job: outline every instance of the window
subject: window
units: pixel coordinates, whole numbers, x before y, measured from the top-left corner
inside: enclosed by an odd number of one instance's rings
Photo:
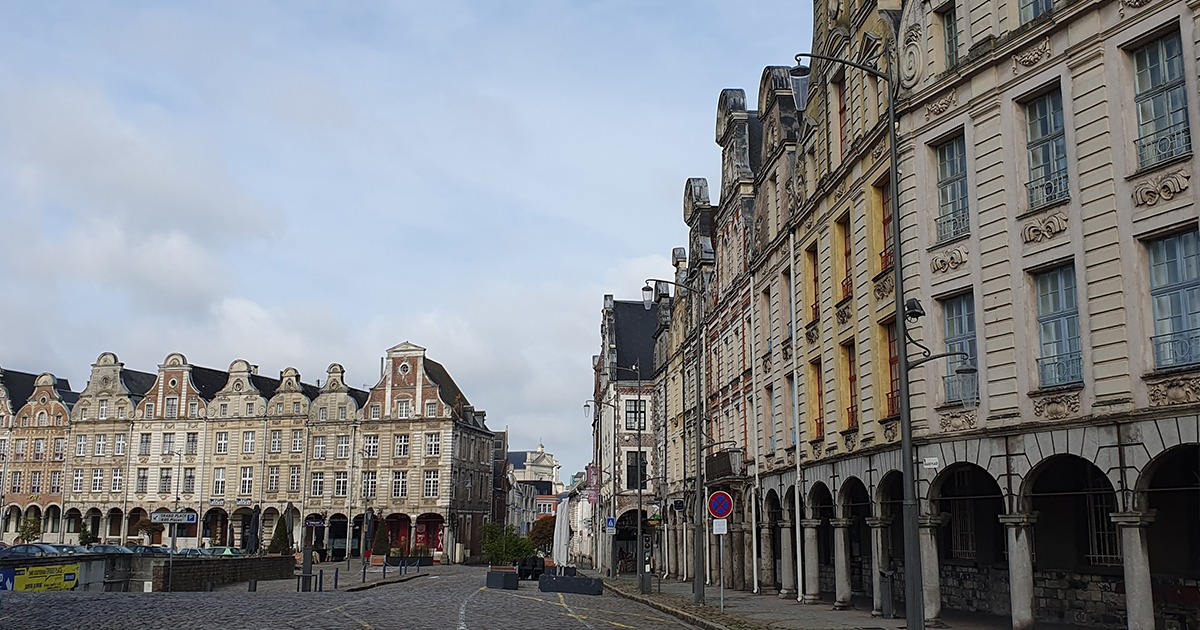
[[[320,407],[318,413],[319,420],[324,421],[328,420],[328,409],[325,407]]]
[[[974,378],[956,374],[955,370],[964,362],[973,362],[976,356],[975,319],[975,309],[972,292],[944,300],[942,304],[945,318],[945,339],[947,352],[961,352],[967,354],[970,358],[952,357],[947,360],[949,373],[945,378],[946,403],[951,404],[960,404],[975,396]]]
[[[807,391],[810,411],[813,424],[809,440],[819,440],[825,438],[823,376],[821,359],[809,362],[808,387]]]
[[[425,433],[425,456],[436,456],[440,455],[440,433]]]
[[[243,431],[243,453],[255,453],[255,448],[256,432],[252,431]]]
[[[168,433],[162,435],[162,445],[161,454],[171,454],[175,449],[175,435],[172,433]]]
[[[65,451],[66,438],[59,437],[54,439],[53,452],[53,459],[56,461],[60,461],[64,459]],[[7,452],[5,448],[0,448],[0,459],[3,459],[3,455]]]
[[[884,246],[880,256],[880,271],[892,269],[894,262],[894,230],[891,191],[890,182],[886,182],[876,188],[880,206],[880,223]]]
[[[842,345],[843,363],[845,371],[848,400],[844,429],[858,429],[859,421],[857,404],[858,396],[857,371],[857,356],[854,342]]]
[[[270,492],[277,492],[279,488],[280,469],[278,465],[268,467],[268,486],[267,490]]]
[[[220,431],[216,433],[216,454],[228,454],[228,432],[224,431]]]
[[[313,438],[313,459],[324,459],[326,451],[326,437],[322,436],[318,436]]]
[[[280,453],[282,446],[282,430],[272,430],[270,433],[270,453]]]
[[[195,489],[196,477],[195,468],[189,467],[183,469],[183,493],[188,494],[194,493]]]
[[[80,418],[83,422],[88,420],[88,408],[84,406],[81,410],[80,414]]]
[[[361,493],[362,497],[368,499],[376,497],[377,485],[377,471],[364,471],[362,474]]]
[[[99,400],[98,415],[99,420],[106,420],[108,416],[108,400]]]
[[[225,494],[226,482],[224,467],[218,467],[213,469],[213,489],[212,494],[220,496]]]
[[[1020,0],[1020,20],[1021,24],[1025,24],[1042,15],[1049,12],[1052,8],[1053,4],[1052,0]]]
[[[81,434],[77,435],[76,452],[76,456],[86,456],[87,452],[88,435]]]
[[[336,458],[348,458],[350,454],[350,435],[337,435]]]
[[[113,468],[112,471],[111,492],[122,492],[123,486],[123,468]]]
[[[51,471],[50,492],[52,494],[62,494],[62,487],[63,475],[62,471]]]
[[[884,324],[888,345],[888,362],[889,366],[888,375],[889,379],[886,398],[887,412],[888,417],[899,415],[899,364],[898,347],[896,341],[896,326],[894,322]]]
[[[324,472],[313,472],[311,475],[311,488],[310,495],[316,497],[320,497],[324,495]]]
[[[1195,230],[1148,242],[1148,248],[1155,335],[1151,338],[1156,368],[1160,369],[1200,364],[1200,232]]]
[[[228,413],[228,403],[221,403],[219,407],[219,414],[221,418],[227,417]]]
[[[119,434],[115,436],[115,450],[114,448],[115,455],[121,456],[125,454],[126,448],[126,436],[123,434]]]
[[[148,433],[141,433],[139,436],[139,450],[138,454],[141,456],[146,456],[150,455],[151,449],[152,434]]]
[[[423,496],[427,498],[433,498],[438,496],[439,486],[439,481],[440,471],[424,471],[424,481]]]
[[[425,405],[425,417],[436,417],[438,414],[438,406],[437,402],[427,402]]]
[[[958,64],[959,39],[958,32],[957,15],[954,5],[939,14],[942,22],[943,34],[944,52],[946,63],[946,68],[951,68]]]
[[[1123,562],[1117,525],[1111,520],[1111,514],[1118,511],[1116,503],[1116,496],[1107,480],[1099,470],[1089,465],[1085,480],[1085,491],[1088,526],[1088,552],[1086,557],[1089,564],[1101,566],[1121,566]]]
[[[847,108],[847,89],[845,79],[840,77],[830,82],[833,89],[833,94],[836,100],[837,115],[837,119],[839,130],[838,142],[839,156],[845,156],[850,142],[850,123]]]
[[[407,475],[406,471],[392,471],[392,498],[403,498],[407,496]]]
[[[198,433],[194,432],[188,432],[185,437],[185,455],[196,455],[198,448]]]
[[[342,421],[347,420],[347,408],[344,406],[339,406],[338,411],[338,419]]]
[[[292,411],[293,409],[293,414],[300,414],[301,412],[301,403],[297,401],[298,402],[293,402]]]
[[[645,489],[646,473],[647,473],[645,451],[626,451],[626,472],[625,477],[626,485],[626,489],[632,490],[639,489]]]
[[[190,401],[188,405],[188,416],[193,418],[198,417],[199,413],[198,402],[196,401]]]
[[[950,554],[952,558],[967,559],[975,559],[977,554],[974,502],[971,498],[955,497],[948,497],[944,499],[949,505],[951,533],[950,540]],[[969,471],[965,469],[954,470],[954,488],[959,489],[970,487]]]
[[[405,434],[395,435],[394,450],[394,457],[407,457],[409,454],[409,435]]]
[[[411,401],[407,400],[397,400],[396,414],[398,418],[405,419],[411,417]]]
[[[11,493],[21,493],[21,485],[22,471],[15,471],[10,474]],[[93,489],[93,491],[99,491],[94,489]]]
[[[302,452],[304,439],[303,430],[299,429],[293,429],[291,435],[291,448],[292,452]]]
[[[43,473],[40,471],[33,471],[30,476],[30,493],[35,494],[40,494],[42,490],[42,479]]]
[[[937,182],[939,210],[936,221],[937,231],[937,238],[939,242],[955,238],[969,233],[969,211],[967,199],[965,140],[963,136],[959,136],[940,145],[936,149],[938,178]]]
[[[379,435],[364,435],[364,447],[365,457],[372,458],[378,457],[379,445]]]
[[[284,406],[282,402],[278,402],[277,401],[275,414],[278,415],[282,415],[283,413]]]
[[[246,416],[253,416],[255,407],[253,402],[246,402]]]
[[[83,469],[73,469],[72,486],[72,491],[78,493],[82,492],[83,487],[84,473]]]
[[[838,221],[838,230],[841,236],[841,246],[843,261],[843,275],[841,283],[842,294],[841,295],[841,300],[845,300],[851,298],[853,294],[853,281],[852,277],[853,271],[852,232],[851,223],[848,215],[844,220]]]
[[[103,469],[99,468],[92,468],[92,492],[101,492],[104,484]],[[14,474],[14,492],[19,492],[20,478],[20,473],[18,472]]]
[[[173,419],[178,417],[178,403],[179,401],[177,397],[166,397],[164,403],[164,414],[166,418]]]
[[[1060,90],[1054,90],[1025,104],[1027,128],[1027,151],[1029,167],[1029,181],[1027,185],[1028,202],[1031,209],[1051,204],[1069,197],[1062,100]]]
[[[625,400],[625,430],[646,430],[646,400]]]
[[[138,468],[136,471],[136,481],[135,492],[141,494],[148,492],[148,468]]]
[[[126,419],[127,415],[127,411],[125,405],[120,405],[118,408],[118,418],[122,420]]]
[[[1040,387],[1050,387],[1083,382],[1074,267],[1069,265],[1038,274],[1036,278],[1038,321],[1041,350],[1038,362]]]
[[[1149,43],[1133,53],[1138,131],[1137,150],[1139,166],[1144,169],[1192,152],[1186,100],[1186,84],[1180,34],[1176,32]]]
[[[370,407],[370,418],[374,420],[380,419],[381,415],[381,409],[379,404],[372,404]]]
[[[16,439],[15,442],[15,449],[14,458],[19,461],[25,460],[26,446],[26,439]]]
[[[253,467],[248,466],[246,467],[241,467],[241,476],[240,481],[239,494],[244,495],[251,495],[253,488]]]
[[[291,465],[289,468],[289,492],[300,492],[301,476],[301,467],[298,465]]]
[[[814,324],[820,319],[820,269],[817,249],[815,245],[806,250],[806,266],[808,274],[811,279],[810,312],[809,325]]]
[[[94,447],[94,454],[97,456],[105,456],[107,448],[107,436],[104,434],[99,434],[95,436]]]
[[[165,467],[160,469],[160,474],[158,490],[159,493],[170,493],[172,488],[171,468]]]
[[[348,488],[348,472],[334,472],[334,497],[343,497],[347,496]]]

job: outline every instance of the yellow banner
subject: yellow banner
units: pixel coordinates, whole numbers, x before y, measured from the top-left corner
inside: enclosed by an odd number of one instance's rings
[[[19,568],[15,570],[14,581],[12,591],[45,591],[70,590],[77,584],[80,564],[68,564]]]

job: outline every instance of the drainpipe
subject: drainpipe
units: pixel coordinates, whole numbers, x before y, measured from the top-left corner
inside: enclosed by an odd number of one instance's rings
[[[803,601],[804,583],[802,532],[799,521],[801,520],[801,493],[800,488],[802,480],[800,441],[799,436],[798,380],[797,369],[797,347],[796,336],[798,332],[796,325],[796,306],[794,285],[796,281],[794,247],[794,228],[789,233],[789,308],[791,329],[790,333],[792,349],[792,396],[794,455],[796,478],[794,486],[794,503],[796,514],[793,524],[796,582],[796,602]]]
[[[757,520],[758,493],[761,486],[761,454],[760,450],[761,436],[760,432],[761,424],[757,415],[757,407],[758,375],[757,362],[753,360],[756,355],[757,323],[757,313],[753,306],[753,299],[755,295],[755,279],[752,274],[750,282],[751,310],[751,340],[752,390],[750,399],[747,403],[755,429],[754,449],[755,475],[755,481],[751,491],[751,528],[752,550],[753,592],[757,594],[760,590],[759,579],[759,546]]]

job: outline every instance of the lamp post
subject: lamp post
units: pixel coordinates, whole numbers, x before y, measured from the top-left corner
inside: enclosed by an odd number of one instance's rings
[[[610,470],[609,480],[613,487],[613,491],[610,501],[610,515],[615,521],[616,517],[616,502],[618,489],[616,479],[616,424],[619,419],[619,409],[615,404],[604,401],[587,400],[584,405],[605,405],[611,407],[614,411],[613,446],[612,462]],[[610,554],[609,577],[616,577],[617,572],[616,559],[617,552],[616,548],[615,541],[610,542]],[[603,475],[602,466],[598,474]],[[597,550],[597,559],[600,554]]]
[[[638,560],[636,571],[638,583],[639,593],[644,594],[649,594],[648,583],[644,583],[643,579],[645,560],[645,555],[642,548],[643,540],[642,522],[643,502],[643,489],[646,478],[646,466],[645,453],[642,447],[642,431],[645,420],[642,397],[642,383],[640,365],[636,361],[631,368],[626,368],[616,365],[610,366],[616,370],[633,371],[637,376],[637,396],[636,429],[639,467],[638,472],[639,478],[636,490],[637,500],[637,535],[635,549]]]
[[[703,444],[702,381],[704,332],[701,320],[700,300],[706,279],[706,272],[700,271],[700,286],[696,287],[670,281],[654,279],[647,279],[642,290],[643,303],[647,311],[651,309],[655,295],[655,290],[651,283],[663,283],[685,289],[692,293],[690,300],[694,305],[697,330],[697,347],[695,433],[694,463],[695,477],[694,528],[693,534],[694,546],[693,568],[694,572],[693,590],[694,602],[703,606],[705,599],[705,585],[703,576],[706,572],[702,550],[705,544],[703,521],[706,499],[705,487],[703,481]]]
[[[181,487],[182,479],[180,473],[180,469],[182,462],[182,453],[173,450],[166,453],[170,455],[176,460],[175,498],[174,512],[178,514],[181,498]],[[169,558],[169,565],[167,587],[167,592],[172,592],[173,574],[173,561],[177,550],[176,548],[179,523],[172,523],[171,546]]]

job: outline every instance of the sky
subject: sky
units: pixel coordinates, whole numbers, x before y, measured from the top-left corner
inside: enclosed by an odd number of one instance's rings
[[[343,364],[349,385],[369,388],[378,381],[380,360],[390,346],[409,340],[445,366],[473,405],[486,411],[490,429],[510,431],[510,450],[534,450],[540,442],[561,461],[564,480],[590,460],[590,424],[582,405],[591,395],[591,356],[599,352],[603,295],[638,301],[644,278],[670,276],[670,249],[687,244],[681,205],[686,178],[707,177],[716,203],[721,155],[714,141],[716,105],[722,88],[743,88],[752,107],[764,66],[790,65],[811,39],[811,3],[773,1],[537,0],[136,2],[9,0],[0,6],[0,367],[55,374],[80,391],[99,353],[113,351],[129,368],[153,373],[170,352],[182,352],[191,363],[223,370],[242,357],[271,377],[291,365],[310,383],[323,378],[329,363]]]

